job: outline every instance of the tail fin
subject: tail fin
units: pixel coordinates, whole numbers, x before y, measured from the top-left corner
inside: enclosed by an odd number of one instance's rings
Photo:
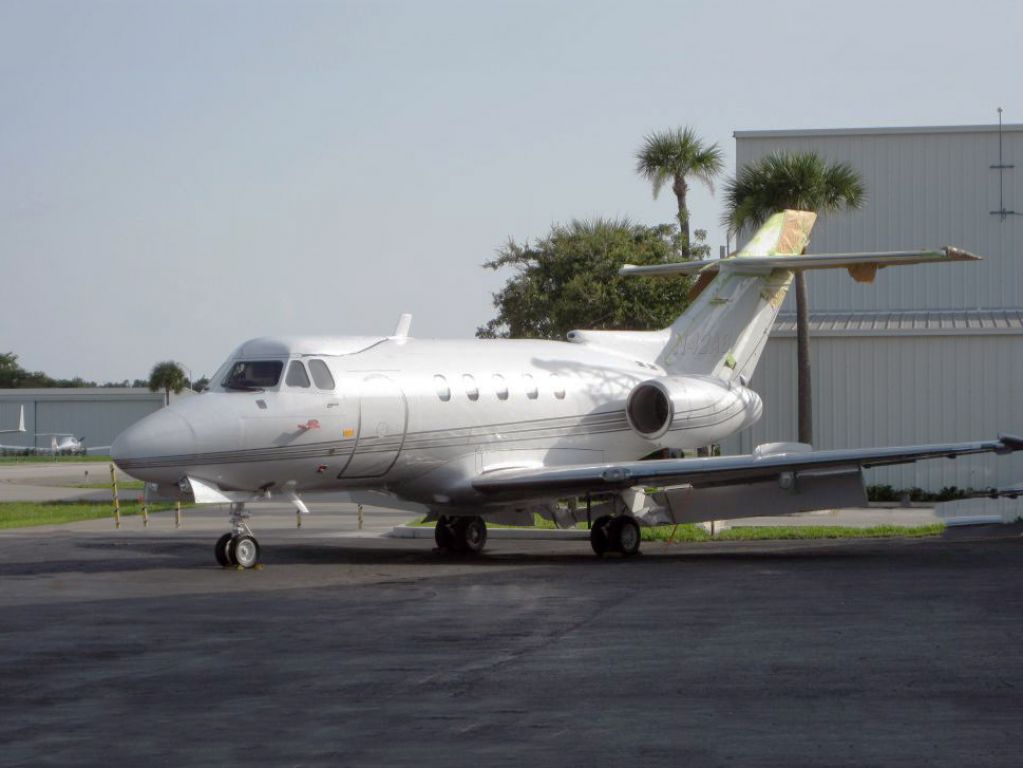
[[[735,258],[705,265],[695,288],[698,294],[687,309],[670,327],[670,336],[657,361],[670,373],[705,374],[728,380],[742,376],[750,378],[762,352],[775,319],[792,281],[793,271],[765,263],[775,256],[799,256],[806,248],[816,216],[813,212],[788,210],[771,216]]]

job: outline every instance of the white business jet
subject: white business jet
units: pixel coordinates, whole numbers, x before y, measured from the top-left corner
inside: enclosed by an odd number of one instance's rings
[[[259,547],[248,526],[245,503],[279,496],[306,513],[301,493],[326,490],[373,490],[392,499],[417,502],[430,509],[439,549],[481,551],[487,539],[486,521],[531,525],[534,511],[564,526],[588,519],[594,552],[637,553],[642,525],[703,521],[861,505],[866,502],[861,469],[924,459],[1023,450],[1023,439],[1006,436],[991,441],[861,449],[816,451],[802,444],[763,444],[750,455],[639,461],[656,449],[694,449],[712,444],[758,421],[762,400],[747,386],[796,269],[846,268],[856,280],[871,281],[880,267],[977,259],[958,249],[872,254],[804,255],[815,214],[790,210],[772,217],[739,253],[727,259],[623,268],[628,275],[699,274],[690,306],[669,328],[653,332],[573,331],[566,342],[526,340],[419,340],[408,337],[408,315],[392,337],[257,338],[238,346],[202,396],[180,400],[130,427],[115,440],[111,455],[123,471],[148,483],[151,493],[203,503],[230,504],[230,530],[215,545],[217,561],[249,568],[259,561]],[[559,505],[558,499],[582,499],[586,504]]]

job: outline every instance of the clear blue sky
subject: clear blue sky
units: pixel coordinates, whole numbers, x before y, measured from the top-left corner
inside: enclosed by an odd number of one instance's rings
[[[255,335],[296,333],[387,334],[402,311],[413,312],[413,336],[468,337],[493,314],[490,297],[505,277],[479,268],[504,241],[542,236],[553,222],[602,215],[656,224],[674,215],[670,192],[656,201],[634,171],[634,153],[645,132],[686,124],[723,147],[732,166],[734,129],[991,123],[1000,104],[1008,122],[1023,122],[1018,48],[1023,8],[1015,2],[828,3],[570,2],[112,2],[0,2],[0,280],[2,300],[0,351],[15,351],[26,368],[103,380],[144,377],[156,360],[176,358],[198,375],[211,372],[237,343]],[[693,225],[710,229],[712,245],[722,244],[719,200],[701,189],[692,194]]]

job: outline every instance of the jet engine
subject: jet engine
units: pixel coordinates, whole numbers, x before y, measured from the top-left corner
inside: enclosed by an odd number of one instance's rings
[[[707,446],[755,423],[762,415],[762,401],[756,393],[739,383],[724,381],[713,377],[690,375],[653,378],[636,385],[629,394],[626,405],[626,412],[629,425],[639,435],[659,447],[681,449]]]

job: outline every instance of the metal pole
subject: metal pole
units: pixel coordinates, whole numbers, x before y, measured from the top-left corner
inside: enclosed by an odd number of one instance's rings
[[[302,526],[302,516],[300,510],[296,510],[296,528],[301,528]]]
[[[175,527],[180,529],[181,525],[181,502],[177,500],[175,510]]]
[[[110,467],[111,484],[114,508],[115,529],[119,529],[121,525],[120,516],[120,506],[116,476],[115,466],[111,462]]]
[[[360,503],[357,507],[358,530],[363,530],[363,505]]]

